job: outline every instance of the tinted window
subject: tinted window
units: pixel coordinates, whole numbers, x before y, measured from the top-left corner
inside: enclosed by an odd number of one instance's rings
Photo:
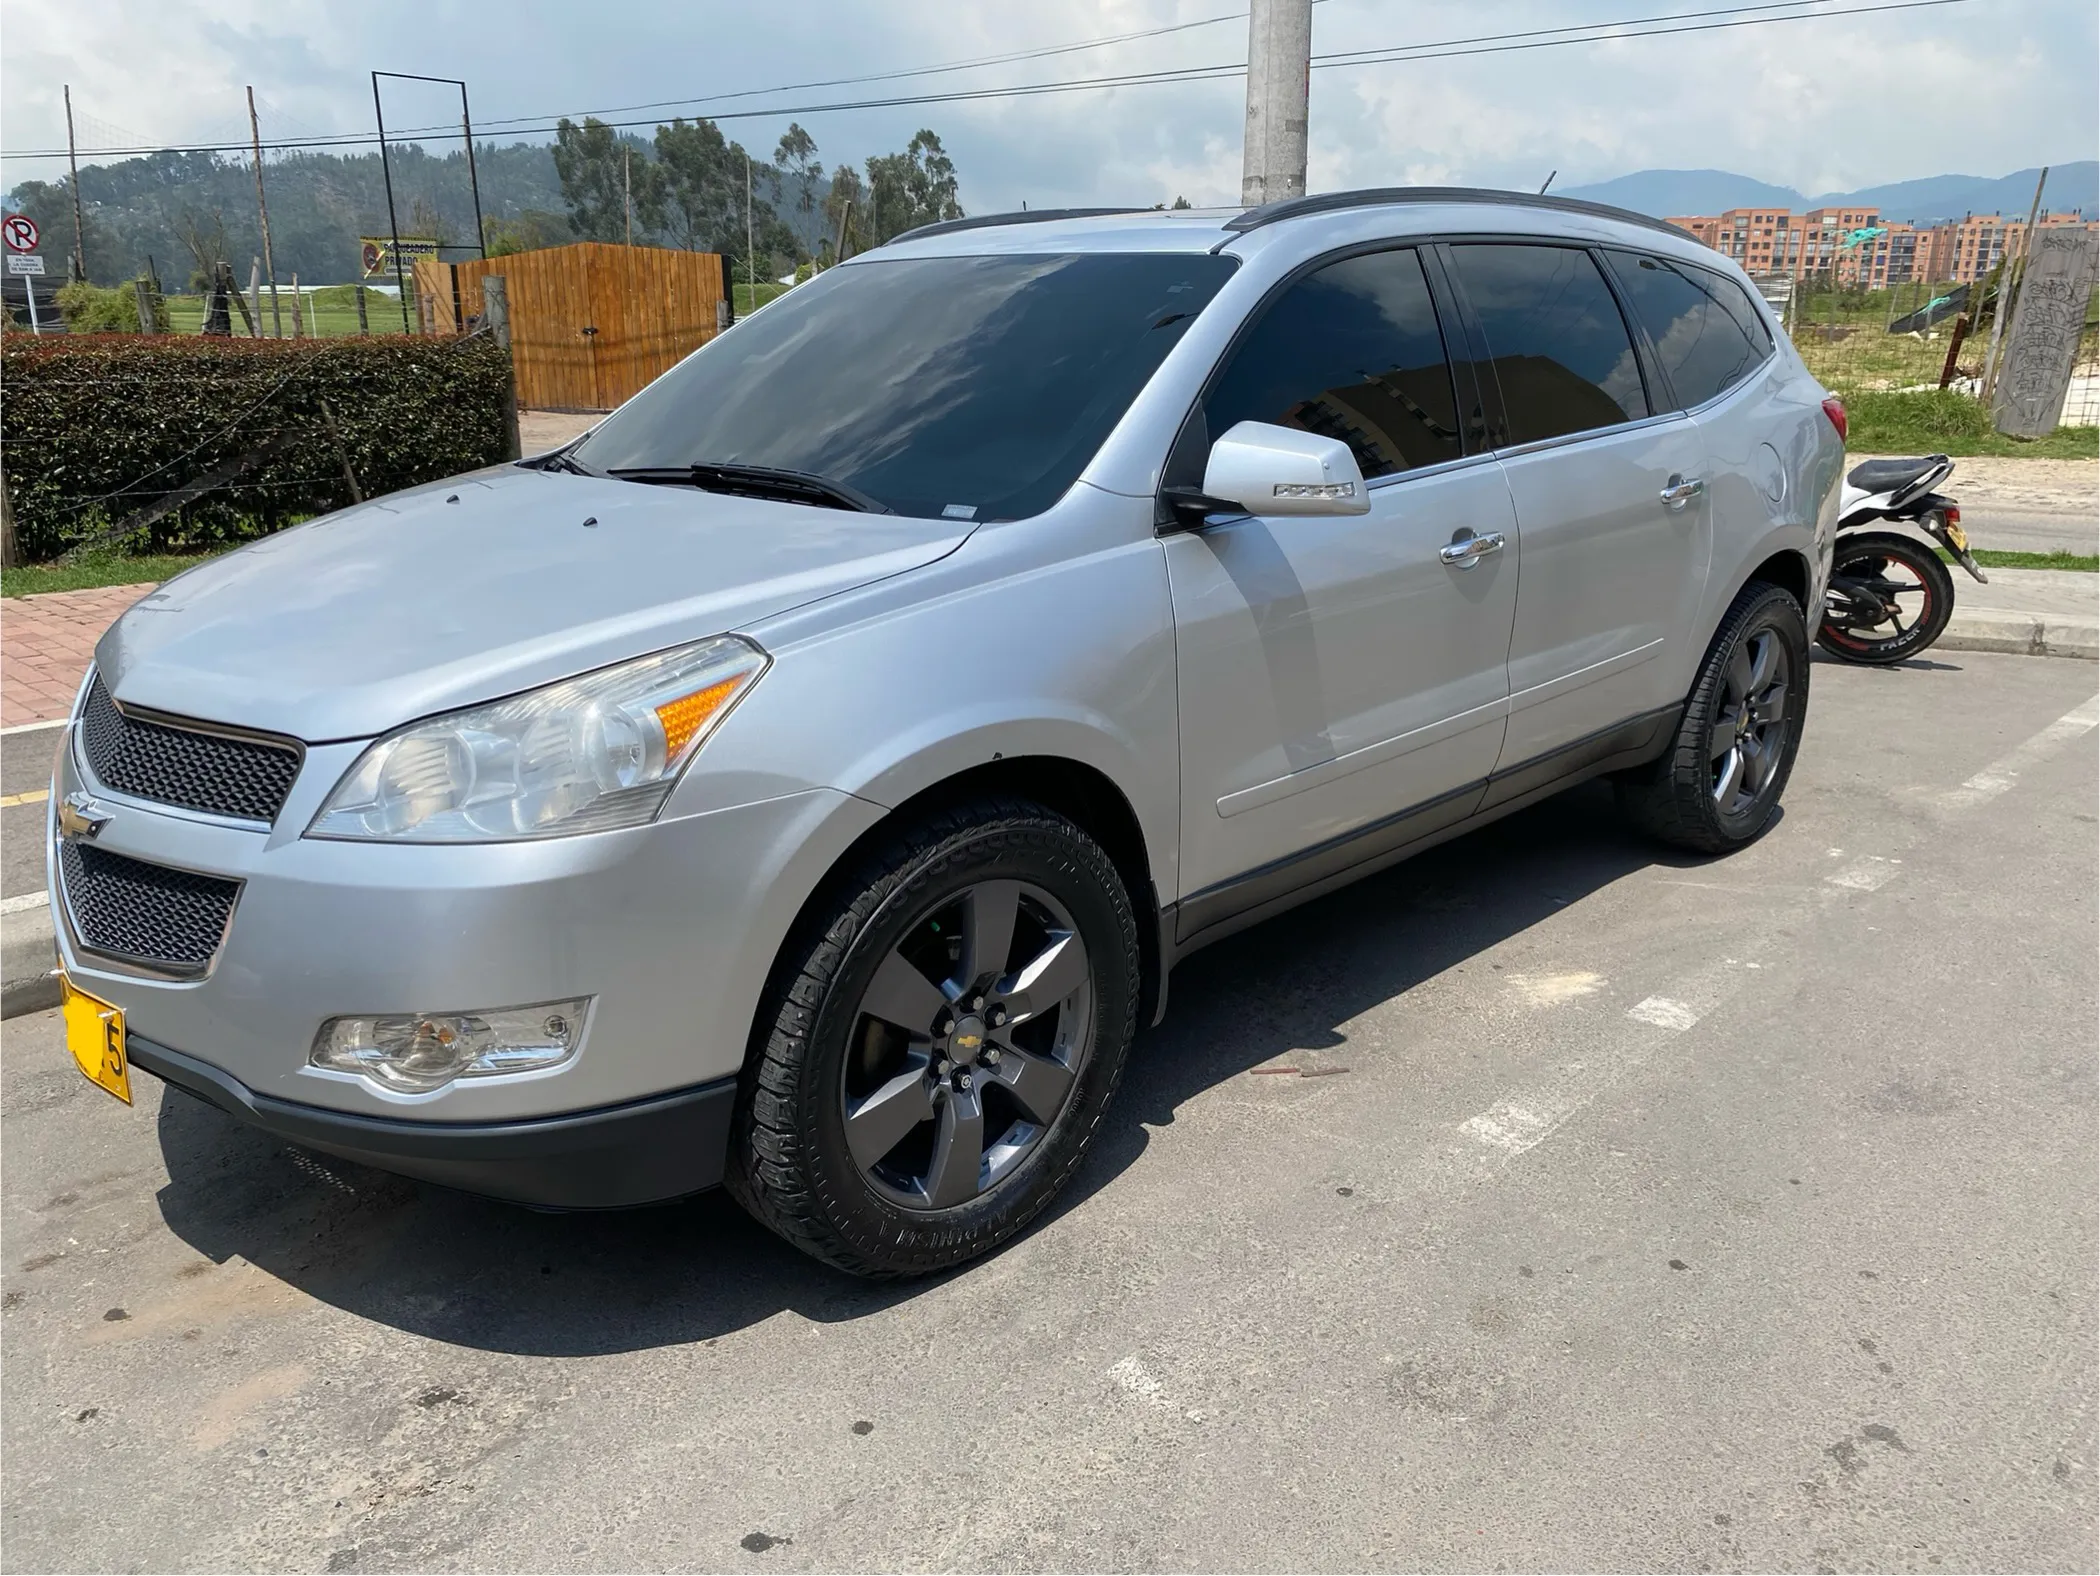
[[[1739,289],[1705,270],[1653,257],[1610,253],[1610,261],[1632,311],[1652,340],[1664,373],[1680,406],[1698,406],[1741,381],[1762,362],[1771,344],[1768,335],[1761,344],[1751,336],[1756,320],[1745,321],[1750,309]]]
[[[1255,420],[1327,435],[1348,443],[1367,479],[1457,458],[1461,452],[1449,364],[1419,258],[1411,249],[1363,255],[1327,266],[1293,285],[1272,304],[1237,349],[1203,407],[1209,436],[1214,439],[1241,420]]]
[[[1458,274],[1486,338],[1491,374],[1501,391],[1507,430],[1497,437],[1500,444],[1515,445],[1625,422],[1649,414],[1638,363],[1623,319],[1605,281],[1587,251],[1540,245],[1462,245],[1452,248]]]
[[[1231,260],[1206,255],[1092,254],[867,261],[833,269],[781,297],[673,369],[612,415],[573,452],[582,463],[603,471],[731,462],[811,473],[855,488],[903,514],[979,519],[1018,518],[1041,512],[1065,492],[1186,328],[1233,271]]]

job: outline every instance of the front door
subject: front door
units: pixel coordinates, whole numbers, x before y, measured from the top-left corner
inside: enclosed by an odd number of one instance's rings
[[[1498,770],[1509,773],[1571,748],[1589,747],[1618,726],[1679,701],[1713,540],[1703,438],[1695,422],[1671,408],[1662,391],[1648,389],[1630,331],[1592,253],[1575,245],[1455,244],[1448,255],[1483,345],[1477,374],[1490,391],[1490,425],[1524,538],[1524,568],[1509,656],[1510,718]]]
[[[1201,456],[1212,438],[1245,418],[1296,427],[1347,441],[1370,484],[1370,512],[1341,518],[1242,517],[1169,537],[1165,544],[1176,626],[1183,779],[1183,938],[1471,811],[1500,750],[1508,693],[1506,658],[1516,604],[1520,546],[1509,490],[1492,458],[1464,453],[1443,336],[1418,254],[1405,248],[1347,258],[1304,277],[1275,299],[1232,354],[1198,416],[1208,434],[1184,449]],[[1446,553],[1455,541],[1479,537],[1498,545]]]

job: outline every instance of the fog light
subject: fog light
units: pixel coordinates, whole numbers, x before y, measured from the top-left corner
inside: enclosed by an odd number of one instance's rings
[[[311,1065],[361,1075],[390,1090],[418,1093],[437,1089],[457,1079],[539,1070],[560,1065],[572,1057],[580,1040],[587,998],[480,1012],[433,1013],[333,1018],[322,1025],[310,1054]]]

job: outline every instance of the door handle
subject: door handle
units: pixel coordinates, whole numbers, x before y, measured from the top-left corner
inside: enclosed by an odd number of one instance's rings
[[[1703,478],[1686,478],[1679,474],[1672,474],[1667,485],[1661,490],[1660,497],[1665,506],[1674,511],[1679,509],[1705,493],[1706,485]]]
[[[1445,564],[1461,569],[1472,569],[1486,556],[1502,551],[1506,544],[1503,533],[1494,532],[1477,535],[1463,532],[1438,550],[1439,556]]]

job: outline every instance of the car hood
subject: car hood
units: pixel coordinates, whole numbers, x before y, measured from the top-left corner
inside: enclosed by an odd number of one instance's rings
[[[425,715],[488,700],[690,639],[737,630],[767,616],[929,563],[956,549],[972,530],[970,523],[869,514],[507,467],[385,497],[300,526],[182,574],[136,604],[98,642],[96,665],[116,699],[129,705],[316,741],[369,737]]]

